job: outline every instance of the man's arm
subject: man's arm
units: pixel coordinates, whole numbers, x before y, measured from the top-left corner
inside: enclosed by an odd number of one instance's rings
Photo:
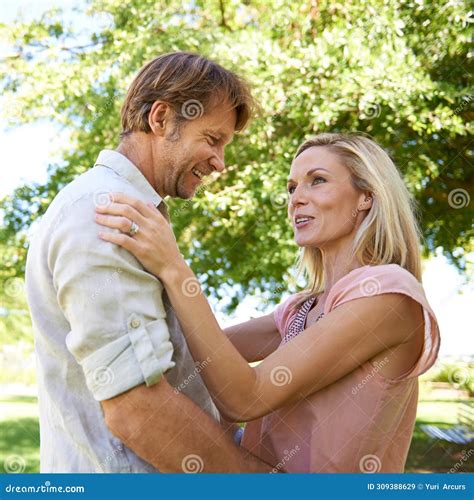
[[[181,461],[195,449],[194,453],[206,461],[205,469],[217,470],[227,463],[249,472],[258,468],[258,460],[250,456],[245,464],[246,452],[233,444],[230,437],[221,435],[223,430],[211,417],[183,395],[174,391],[163,377],[163,373],[174,366],[172,359],[173,350],[166,321],[166,314],[162,299],[162,286],[158,279],[145,271],[136,259],[128,251],[98,239],[99,226],[94,223],[94,202],[92,193],[74,202],[59,222],[49,242],[48,264],[53,276],[59,304],[71,328],[65,340],[69,351],[83,369],[87,385],[96,401],[102,401],[106,419],[112,432],[123,437],[124,443],[148,462],[156,464],[163,459],[163,469],[181,471]]]
[[[162,299],[163,288],[158,279],[146,272],[135,258],[128,252],[101,241],[98,237],[99,226],[94,223],[94,205],[93,192],[71,204],[59,222],[48,243],[48,266],[51,271],[59,305],[70,327],[65,340],[68,350],[82,368],[88,388],[97,401],[108,399],[144,383],[149,386],[159,381],[163,373],[174,366],[172,345],[166,321],[166,313]]]
[[[110,431],[144,460],[151,464],[161,472],[198,472],[225,473],[238,472],[243,473],[272,472],[272,467],[251,454],[247,450],[236,445],[227,432],[204,411],[179,391],[175,391],[163,377],[158,383],[150,387],[140,385],[123,394],[102,402],[106,423]]]

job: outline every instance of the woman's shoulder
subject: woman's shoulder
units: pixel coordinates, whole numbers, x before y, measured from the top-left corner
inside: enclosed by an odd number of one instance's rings
[[[329,294],[325,304],[325,315],[337,307],[350,301],[356,299],[386,295],[384,303],[381,297],[373,304],[379,311],[385,302],[388,309],[393,310],[397,307],[404,308],[400,317],[406,318],[412,317],[415,322],[419,323],[420,310],[414,307],[414,302],[421,306],[424,326],[423,330],[423,349],[420,357],[410,374],[406,378],[419,375],[431,367],[436,359],[439,350],[440,340],[439,330],[436,317],[428,302],[422,285],[413,274],[398,264],[383,264],[385,265],[363,266],[352,271],[346,275],[334,285]],[[387,294],[397,294],[413,300],[401,301]]]
[[[362,266],[351,271],[338,281],[329,292],[329,298],[336,302],[344,298],[351,298],[368,297],[385,293],[396,292],[418,296],[423,293],[422,285],[413,274],[398,264],[383,264],[379,265],[370,265]]]
[[[390,294],[397,294],[413,300],[396,301],[400,306],[413,307],[413,301],[422,306],[426,319],[429,315],[435,324],[436,320],[434,313],[429,304],[422,284],[414,275],[400,265],[394,264],[386,264],[382,265],[369,265],[360,267],[351,271],[334,284],[328,295],[325,305],[325,315],[337,307],[352,300],[385,296],[374,302],[374,307],[378,307],[385,302],[389,308],[393,308],[393,297],[389,297]]]
[[[399,265],[393,263],[391,264],[367,265],[356,268],[344,276],[340,281],[345,279],[349,281],[354,280],[360,281],[367,278],[376,277],[383,277],[385,281],[392,279],[397,280],[406,280],[409,282],[419,283],[415,276],[406,269]]]

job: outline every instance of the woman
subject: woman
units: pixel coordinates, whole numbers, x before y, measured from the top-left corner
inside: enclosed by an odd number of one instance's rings
[[[222,331],[203,295],[188,292],[196,279],[179,252],[173,234],[166,221],[156,209],[120,194],[114,195],[114,203],[100,208],[97,222],[124,232],[101,232],[102,239],[122,246],[134,254],[148,271],[160,278],[172,302],[195,360],[205,366],[201,373],[219,409],[228,420],[248,422],[242,444],[277,470],[291,472],[403,472],[416,415],[419,376],[432,366],[439,350],[439,333],[436,320],[422,289],[418,233],[409,194],[397,169],[386,153],[370,139],[359,135],[321,134],[303,144],[298,150],[291,167],[288,183],[289,202],[288,211],[294,230],[296,243],[301,247],[301,265],[307,272],[309,286],[305,291],[289,297],[271,314]],[[128,233],[132,221],[139,225],[140,231],[132,237]],[[252,368],[247,362],[263,360]]]

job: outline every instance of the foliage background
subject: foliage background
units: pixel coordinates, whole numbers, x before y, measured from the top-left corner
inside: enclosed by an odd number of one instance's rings
[[[35,229],[35,224],[61,187],[92,166],[100,149],[117,147],[119,130],[119,112],[125,91],[139,67],[158,54],[178,50],[199,52],[248,77],[263,109],[250,128],[235,139],[226,154],[227,171],[216,183],[207,187],[192,201],[171,200],[170,211],[181,248],[220,309],[231,312],[244,296],[254,295],[260,309],[278,301],[282,293],[295,286],[291,279],[297,250],[286,217],[286,178],[294,151],[305,138],[320,131],[359,131],[370,135],[390,152],[419,204],[419,217],[424,236],[423,251],[425,257],[441,252],[469,279],[471,275],[473,199],[472,136],[472,56],[470,52],[469,6],[466,0],[330,0],[212,0],[208,1],[146,0],[81,0],[73,18],[54,8],[36,19],[0,25],[0,40],[12,49],[0,61],[0,111],[12,127],[44,120],[61,128],[67,140],[49,166],[47,183],[21,185],[0,202],[0,464],[20,463],[26,472],[37,472],[39,439],[34,381],[33,339],[23,287],[23,275],[28,242]],[[473,395],[473,365],[455,359],[435,370],[422,383],[417,423],[407,466],[407,471],[474,471],[473,465],[466,460],[464,446],[429,440],[419,425],[455,426],[460,403]],[[15,386],[13,394],[1,395],[1,388],[13,381],[29,387],[25,396]],[[16,166],[3,164],[5,170]]]
[[[171,214],[181,247],[209,292],[230,310],[247,294],[259,294],[263,304],[278,299],[296,256],[291,229],[285,218],[285,180],[295,148],[308,136],[324,130],[366,132],[385,147],[397,163],[420,206],[420,220],[424,235],[423,253],[428,256],[437,246],[460,270],[467,270],[466,256],[472,249],[472,112],[467,1],[415,1],[367,0],[294,2],[289,0],[253,1],[209,1],[93,0],[77,14],[84,22],[68,23],[57,9],[49,11],[38,20],[0,27],[2,36],[15,50],[0,61],[0,72],[3,110],[12,124],[22,124],[46,117],[69,132],[70,141],[60,155],[61,161],[50,165],[47,184],[21,186],[0,202],[4,215],[0,238],[2,257],[1,280],[23,275],[29,229],[61,187],[92,166],[100,149],[118,145],[119,112],[124,92],[141,64],[161,53],[178,50],[198,51],[247,76],[263,109],[254,124],[227,149],[227,173],[191,202],[171,201]]]

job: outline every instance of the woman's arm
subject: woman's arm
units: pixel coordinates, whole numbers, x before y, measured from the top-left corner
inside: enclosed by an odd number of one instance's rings
[[[224,333],[247,362],[253,362],[260,361],[269,355],[277,349],[281,342],[281,338],[274,320],[273,313],[271,313],[262,317],[253,319],[224,329]]]
[[[196,279],[183,260],[182,263],[169,268],[160,275],[181,324],[195,361],[202,362],[207,358],[211,359],[201,373],[220,410],[233,421],[249,421],[271,412],[286,404],[302,399],[338,380],[381,352],[410,341],[422,326],[413,312],[412,298],[397,294],[385,294],[350,301],[340,306],[264,359],[259,365],[253,368],[249,366],[220,328],[203,294],[191,297],[183,293],[183,283]],[[196,316],[200,318],[199,324],[195,320]]]
[[[204,365],[201,374],[220,411],[231,421],[248,421],[269,413],[284,405],[301,399],[331,384],[382,352],[412,341],[423,327],[423,320],[418,307],[414,309],[415,302],[407,296],[395,293],[365,297],[344,303],[264,359],[261,363],[252,368],[220,328],[203,294],[199,292],[199,284],[180,253],[169,224],[156,209],[124,195],[115,192],[112,204],[97,207],[98,212],[113,214],[109,216],[99,216],[95,222],[124,231],[101,233],[100,238],[119,245],[130,251],[148,271],[159,277],[165,286],[195,360]],[[135,221],[140,227],[140,231],[132,236],[126,233],[130,230],[130,221]]]

